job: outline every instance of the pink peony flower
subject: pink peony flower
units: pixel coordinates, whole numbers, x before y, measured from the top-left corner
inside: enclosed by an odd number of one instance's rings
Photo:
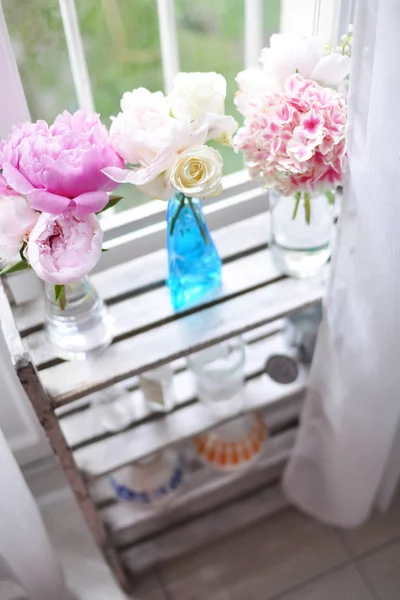
[[[0,196],[0,259],[11,259],[19,252],[24,242],[37,221],[39,214],[30,208],[26,199],[21,196],[16,196],[14,191],[14,195]]]
[[[301,190],[311,192],[336,187],[341,181],[346,162],[345,135],[347,108],[344,97],[336,91],[322,87],[314,81],[304,79],[299,73],[287,78],[284,91],[252,96],[246,106],[245,125],[239,130],[235,140],[235,149],[242,151],[252,176],[263,176],[267,186],[276,189],[287,196]]]
[[[107,129],[100,121],[98,115],[88,113],[84,110],[79,110],[72,115],[66,111],[57,117],[52,125],[48,126],[46,122],[27,123],[14,127],[10,137],[0,145],[0,164],[7,185],[20,194],[26,194],[31,207],[37,210],[59,215],[69,207],[75,207],[77,216],[99,212],[108,202],[107,192],[113,190],[117,185],[101,172],[107,166],[123,167],[123,162],[114,149],[109,139]]]
[[[28,245],[25,251],[27,260],[38,276],[45,281],[60,285],[75,281],[88,274],[97,263],[101,255],[103,235],[98,218],[93,214],[85,216],[77,216],[74,210],[69,209],[61,215],[42,213],[30,234]]]

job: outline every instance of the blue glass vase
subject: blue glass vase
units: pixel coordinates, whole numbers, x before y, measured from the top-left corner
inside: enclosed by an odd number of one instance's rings
[[[189,198],[177,191],[168,203],[167,214],[167,240],[169,273],[168,281],[173,309],[178,310],[184,308],[204,298],[211,291],[220,286],[221,282],[221,260],[205,222],[200,199],[194,198]]]

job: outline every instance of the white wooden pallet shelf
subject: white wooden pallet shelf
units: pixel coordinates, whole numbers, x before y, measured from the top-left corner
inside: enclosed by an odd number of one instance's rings
[[[215,532],[229,531],[228,519],[237,501],[238,524],[266,511],[253,509],[250,517],[245,502],[256,503],[252,495],[247,501],[234,499],[259,490],[255,497],[271,497],[272,482],[278,479],[294,439],[294,424],[299,412],[308,372],[300,365],[297,379],[289,384],[278,384],[263,372],[268,356],[289,353],[282,332],[282,317],[321,300],[326,274],[308,281],[293,280],[282,275],[276,270],[267,246],[269,219],[266,215],[254,217],[216,231],[213,236],[224,263],[222,288],[200,304],[178,312],[172,311],[168,291],[165,285],[166,251],[159,251],[93,275],[94,284],[107,303],[115,324],[115,341],[102,355],[87,361],[61,361],[47,343],[43,325],[43,299],[10,308],[2,282],[0,286],[0,318],[16,371],[75,493],[95,538],[122,585],[128,589],[127,568],[131,574],[189,549],[188,544],[211,539]],[[107,477],[116,470],[169,445],[191,449],[190,438],[248,410],[261,412],[271,433],[260,460],[240,477],[217,474],[192,462],[185,489],[164,513],[147,513],[113,499]],[[245,398],[241,407],[228,415],[215,415],[197,401],[192,375],[186,368],[186,355],[236,335],[243,335],[247,345]],[[169,362],[173,364],[178,401],[173,411],[165,416],[149,411],[138,386],[137,376],[146,370]],[[124,431],[111,433],[93,418],[92,406],[106,389],[109,393],[117,385],[122,402],[133,411],[131,421]],[[215,526],[216,510],[223,520]]]

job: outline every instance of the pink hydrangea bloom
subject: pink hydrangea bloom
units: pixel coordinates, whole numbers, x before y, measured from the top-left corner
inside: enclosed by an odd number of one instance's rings
[[[45,281],[60,285],[76,281],[89,273],[97,263],[101,255],[103,235],[98,218],[94,214],[78,217],[74,210],[69,209],[62,214],[56,215],[45,213],[41,214],[36,224],[30,233],[27,247],[25,253],[27,260],[38,276]]]
[[[246,106],[245,125],[239,130],[235,140],[235,149],[242,151],[252,176],[262,176],[267,186],[276,189],[285,195],[290,195],[298,191],[312,191],[332,189],[341,183],[346,161],[345,136],[347,109],[344,97],[332,89],[322,87],[314,81],[306,79],[296,73],[286,80],[284,92],[254,95]]]
[[[50,127],[44,120],[15,126],[9,138],[0,144],[0,164],[6,184],[18,193],[27,195],[31,207],[37,210],[59,215],[69,207],[75,207],[77,216],[98,212],[108,203],[107,192],[112,190],[118,185],[102,173],[102,169],[109,166],[123,167],[124,163],[114,149],[109,139],[107,129],[101,122],[98,116],[82,109],[71,115],[66,111],[58,116]]]

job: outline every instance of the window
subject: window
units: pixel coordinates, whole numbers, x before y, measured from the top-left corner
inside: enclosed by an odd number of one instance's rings
[[[52,120],[63,108],[73,111],[80,106],[96,109],[108,125],[109,116],[118,112],[122,92],[142,85],[153,91],[169,88],[173,75],[179,70],[214,70],[226,76],[228,86],[226,111],[240,120],[233,103],[236,73],[245,67],[257,63],[259,53],[273,32],[282,31],[309,34],[319,31],[324,38],[331,39],[338,23],[345,29],[351,2],[336,0],[206,0],[199,2],[185,0],[3,0],[3,11],[32,119]],[[124,200],[118,207],[118,212],[105,216],[103,222],[107,241],[112,249],[103,259],[104,265],[161,247],[164,242],[163,224],[165,204],[157,201],[148,202],[144,194],[127,184],[121,190]],[[250,182],[243,168],[242,157],[226,147],[224,151],[225,189],[223,196],[204,202],[211,228],[266,209],[266,201],[255,182]]]

